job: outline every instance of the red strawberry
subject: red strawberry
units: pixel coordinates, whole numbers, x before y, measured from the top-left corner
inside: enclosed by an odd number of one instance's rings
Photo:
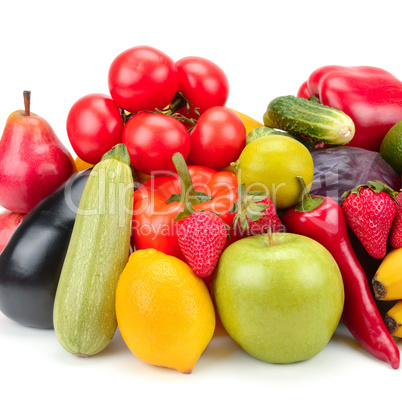
[[[179,245],[189,265],[197,275],[203,278],[209,276],[215,268],[225,245],[227,237],[227,229],[225,223],[219,218],[217,214],[207,211],[194,212],[184,220],[179,227],[178,232],[178,239]]]
[[[379,181],[369,181],[367,185],[360,185],[353,189],[343,194],[342,208],[347,222],[350,228],[355,234],[370,255],[374,258],[380,259],[386,256],[387,240],[396,212],[396,206],[395,197],[397,193],[386,185]]]
[[[284,226],[278,216],[274,204],[265,192],[252,192],[246,193],[245,186],[243,183],[238,189],[239,193],[239,197],[235,204],[234,209],[237,213],[233,221],[233,226],[236,230],[241,232],[245,236],[255,235],[265,233],[269,230],[272,232],[280,232],[284,231]]]
[[[390,237],[390,243],[392,248],[401,248],[402,246],[402,192],[395,197],[395,199],[397,202],[396,210],[396,214],[391,228]]]

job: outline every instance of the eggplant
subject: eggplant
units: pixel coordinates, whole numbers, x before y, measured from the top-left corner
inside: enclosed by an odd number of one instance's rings
[[[53,308],[55,296],[60,275],[72,232],[80,200],[91,169],[87,169],[72,176],[60,187],[53,193],[41,201],[24,219],[18,226],[0,256],[0,311],[6,316],[12,320],[26,326],[47,329],[53,328]]]

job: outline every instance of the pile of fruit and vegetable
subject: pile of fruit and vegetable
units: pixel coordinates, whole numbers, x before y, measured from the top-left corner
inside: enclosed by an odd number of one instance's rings
[[[224,71],[212,61],[193,55],[175,61],[159,50],[148,46],[138,46],[125,50],[112,61],[107,78],[110,94],[94,93],[78,98],[66,117],[67,135],[76,156],[72,156],[45,119],[31,112],[31,91],[23,92],[24,108],[9,115],[0,142],[0,283],[0,312],[23,326],[53,329],[61,346],[72,355],[86,357],[103,352],[118,329],[131,352],[146,363],[190,373],[213,336],[229,336],[248,354],[269,363],[289,363],[310,359],[325,348],[341,320],[357,342],[370,354],[397,369],[401,361],[397,341],[402,335],[402,82],[386,71],[375,67],[326,66],[316,69],[300,87],[296,96],[286,94],[266,101],[260,122],[226,106],[230,87]]]

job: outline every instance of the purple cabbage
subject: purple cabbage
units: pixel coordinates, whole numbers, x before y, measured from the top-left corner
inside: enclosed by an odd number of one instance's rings
[[[381,157],[379,153],[355,147],[345,146],[336,146],[338,147],[325,148],[314,150],[312,153],[314,164],[314,177],[310,194],[314,195],[329,196],[341,203],[342,199],[342,194],[346,191],[350,190],[360,184],[365,184],[369,181],[373,181],[378,180],[386,184],[396,191],[400,191],[401,187],[401,178],[389,164]]]

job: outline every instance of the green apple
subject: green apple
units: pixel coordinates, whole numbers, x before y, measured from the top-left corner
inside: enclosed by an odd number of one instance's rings
[[[289,363],[308,359],[316,355],[327,345],[339,322],[343,310],[344,290],[342,278],[336,262],[330,253],[316,241],[305,236],[288,233],[274,233],[248,237],[237,241],[229,246],[222,254],[214,274],[213,289],[217,309],[223,325],[230,336],[249,354],[264,361],[272,363]]]

